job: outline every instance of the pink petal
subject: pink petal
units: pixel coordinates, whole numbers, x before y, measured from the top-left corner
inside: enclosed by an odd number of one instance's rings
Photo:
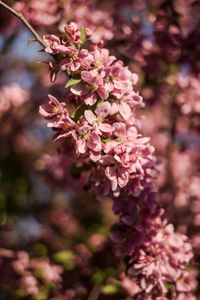
[[[54,49],[63,54],[66,54],[64,53],[68,52],[68,50],[66,46],[62,45],[56,45],[54,48]]]
[[[39,112],[42,116],[47,117],[51,117],[52,115],[52,105],[50,104],[43,104],[45,105],[41,105],[39,108]]]
[[[116,180],[116,175],[117,177],[116,171],[113,167],[109,166],[107,166],[105,170],[105,174],[109,180],[114,181],[112,180]]]
[[[102,86],[103,84],[103,78],[98,74],[97,73],[94,83],[98,86]]]
[[[72,72],[73,72],[79,69],[81,65],[80,62],[76,61],[75,61],[71,63],[70,68]]]
[[[109,102],[107,101],[104,102],[104,103],[97,105],[97,107],[95,111],[95,113],[96,113],[98,117],[103,118],[103,119],[108,116],[111,109],[111,106]]]
[[[89,140],[88,138],[87,144],[88,148],[89,148],[94,151],[97,152],[101,151],[102,148],[101,141],[100,137],[94,132],[93,131],[90,135]]]
[[[80,96],[84,94],[83,89],[84,88],[82,84],[80,83],[76,85],[75,85],[70,88],[70,91],[75,95]]]
[[[78,140],[76,144],[78,152],[82,154],[86,152],[87,148],[86,141],[83,139],[78,139]]]
[[[81,75],[82,80],[88,83],[92,83],[92,77],[90,71],[83,71],[82,70]]]
[[[114,147],[115,147],[120,143],[115,140],[113,140],[108,142],[107,142],[104,147],[104,152],[107,153],[108,153],[114,149]]]
[[[106,123],[102,123],[100,124],[99,125],[99,129],[103,132],[108,133],[112,133],[113,129],[111,125]]]
[[[119,104],[119,111],[122,117],[126,120],[131,116],[131,111],[130,107],[127,103],[123,102]]]
[[[95,83],[95,80],[98,74],[99,73],[95,70],[90,70],[92,71],[83,71],[81,72],[81,76],[82,80],[90,84]]]
[[[62,70],[66,70],[69,66],[70,60],[69,58],[65,58],[61,60],[59,66],[60,64],[60,66]]]
[[[90,154],[90,159],[94,162],[100,161],[99,160],[101,157],[101,153],[97,152],[99,153],[91,151]]]
[[[120,175],[118,178],[118,183],[120,187],[125,187],[128,183],[129,179],[129,175],[128,172],[125,172],[121,174]]]
[[[116,57],[114,56],[109,56],[106,63],[107,66],[111,65],[116,59]]]
[[[113,103],[111,107],[110,113],[111,115],[116,114],[119,110],[119,104],[115,103]]]
[[[115,136],[126,137],[126,133],[127,133],[125,124],[121,122],[117,122],[113,124],[114,130],[114,132]]]
[[[96,117],[94,113],[90,110],[85,110],[84,114],[85,118],[89,124],[92,124],[90,125],[94,124],[94,123],[96,119]]]
[[[90,106],[94,104],[97,100],[97,97],[95,93],[91,93],[89,94],[85,97],[84,101],[86,105],[90,105]]]
[[[138,75],[135,73],[133,73],[132,76],[132,80],[134,85],[137,84],[138,80]]]
[[[116,195],[114,192],[114,194],[115,196],[119,194],[118,191],[118,187],[117,180],[115,177],[115,179],[111,181],[112,192],[113,191],[117,191]]]
[[[99,87],[97,90],[97,92],[100,97],[100,98],[104,100],[108,98],[109,96],[108,92],[106,91],[104,87]]]

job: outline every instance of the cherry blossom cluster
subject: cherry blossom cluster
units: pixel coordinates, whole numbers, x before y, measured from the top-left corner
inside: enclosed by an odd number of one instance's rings
[[[23,296],[33,296],[37,295],[42,290],[43,284],[50,284],[53,286],[60,283],[63,270],[61,266],[56,264],[52,264],[49,260],[41,259],[32,259],[26,251],[19,251],[15,253],[12,251],[4,249],[0,249],[0,257],[1,265],[5,265],[5,267],[9,270],[10,274],[8,275],[12,278],[7,277],[7,280],[15,279],[15,283],[19,286],[19,292],[21,292]],[[4,277],[2,281],[6,280]]]
[[[136,109],[143,106],[142,98],[134,89],[137,79],[137,75],[132,73],[121,61],[116,61],[115,56],[110,56],[108,50],[96,47],[91,51],[79,47],[82,44],[80,31],[75,23],[71,23],[66,29],[66,34],[69,38],[59,38],[55,36],[49,35],[44,36],[44,41],[47,46],[46,51],[54,55],[61,55],[62,57],[58,63],[60,69],[68,74],[69,78],[66,87],[72,85],[68,91],[68,95],[76,108],[70,114],[64,103],[57,102],[53,96],[49,96],[50,100],[49,104],[41,107],[40,111],[49,121],[48,125],[56,130],[56,140],[70,139],[71,143],[75,145],[74,149],[77,156],[81,161],[87,163],[91,160],[91,179],[96,187],[104,190],[105,195],[111,193],[118,197],[121,189],[135,181],[133,193],[138,193],[138,190],[142,189],[142,182],[146,182],[151,175],[151,170],[155,163],[155,159],[153,155],[154,148],[149,144],[149,139],[141,136],[138,132],[137,126],[138,122],[136,113]],[[93,173],[93,164],[99,170],[98,175]]]
[[[195,114],[193,113],[199,114],[200,112],[200,85],[199,81],[200,81],[199,77],[197,77],[193,75],[187,75],[179,74],[179,76],[177,76],[177,83],[180,88],[183,91],[178,94],[178,95],[176,100],[178,105],[180,106],[181,111],[184,115]]]
[[[113,21],[110,15],[106,10],[98,9],[93,4],[94,1],[84,1],[84,3],[80,1],[76,1],[70,0],[71,1],[53,0],[40,1],[38,0],[32,0],[27,3],[21,0],[14,2],[13,6],[16,10],[22,12],[31,23],[36,26],[43,26],[48,27],[54,25],[54,30],[57,24],[58,29],[62,32],[66,19],[71,20],[77,22],[80,26],[89,27],[93,31],[92,40],[96,44],[104,40],[111,40],[113,37]]]
[[[137,75],[133,73],[105,49],[93,45],[89,48],[82,48],[86,38],[90,38],[91,32],[87,29],[79,28],[77,24],[71,23],[64,27],[65,34],[61,37],[53,35],[44,35],[44,41],[46,45],[45,51],[56,57],[56,62],[50,64],[52,79],[55,79],[57,73],[64,72],[67,77],[66,90],[66,102],[60,102],[53,96],[49,95],[49,103],[40,107],[40,113],[48,120],[48,124],[55,132],[55,140],[60,143],[59,149],[62,154],[75,158],[75,167],[78,172],[87,174],[87,188],[95,190],[98,197],[109,196],[113,199],[113,210],[119,217],[119,222],[113,226],[112,238],[117,246],[117,253],[126,257],[128,275],[136,284],[135,293],[140,300],[144,294],[155,299],[167,295],[172,300],[171,291],[168,285],[179,291],[178,283],[186,274],[185,266],[189,263],[192,257],[192,249],[185,236],[174,232],[172,225],[168,225],[161,220],[162,211],[158,207],[153,180],[156,162],[153,146],[149,143],[149,139],[139,132],[139,123],[138,109],[144,106],[143,100],[136,90],[135,86],[138,79]]]
[[[18,107],[28,100],[29,94],[29,93],[16,83],[11,84],[13,85],[6,86],[2,86],[2,88],[0,88],[0,115],[1,115],[8,111]]]
[[[84,272],[84,270],[89,268],[89,264],[92,254],[83,244],[78,244],[74,252],[66,250],[64,251],[58,251],[51,256],[51,260],[45,257],[31,257],[28,252],[23,250],[15,252],[7,249],[0,248],[0,261],[1,265],[5,271],[2,275],[1,280],[1,284],[7,285],[11,282],[15,282],[15,288],[11,297],[17,297],[19,296],[23,298],[28,297],[31,299],[38,299],[46,290],[45,295],[50,299],[80,299],[79,297],[85,296],[86,290],[82,285],[78,285],[73,289],[67,282],[66,286],[63,286],[63,277],[72,270],[77,267],[80,272]],[[102,242],[95,242],[97,243],[102,244]],[[97,236],[96,240],[98,240]]]
[[[178,223],[180,228],[187,234],[191,232],[190,236],[194,249],[196,255],[199,255],[200,235],[199,236],[200,216],[200,195],[199,186],[200,182],[199,161],[199,153],[200,139],[190,133],[186,138],[188,139],[187,149],[183,152],[174,151],[173,156],[173,161],[176,165],[176,168],[173,169],[174,177],[176,181],[176,195],[174,200],[174,204],[175,208],[180,210],[180,215],[178,218]],[[188,219],[184,221],[184,215],[189,215]],[[183,159],[185,162],[184,168],[182,163]],[[193,140],[193,147],[191,146]],[[197,142],[196,145],[194,142]]]
[[[158,209],[157,198],[157,194],[153,188],[149,186],[137,197],[129,197],[123,194],[122,196],[114,199],[113,207],[113,211],[120,216],[119,222],[113,226],[112,239],[117,244],[117,253],[121,255],[126,255],[130,258],[127,268],[128,277],[132,279],[132,284],[135,287],[128,293],[136,299],[158,299],[162,295],[166,295],[170,298],[165,299],[177,299],[170,296],[172,289],[174,297],[182,293],[186,299],[189,293],[197,286],[193,285],[194,281],[187,281],[191,277],[190,272],[185,270],[185,265],[188,265],[193,256],[192,247],[186,236],[175,232],[172,224],[167,224],[166,220],[162,221],[161,217],[164,213],[163,209]],[[181,282],[185,282],[185,286],[181,286]],[[151,296],[154,295],[155,298],[147,298]]]
[[[151,295],[148,299],[153,299],[152,294],[156,299],[160,299],[160,295],[166,295],[171,299],[179,299],[180,293],[184,299],[192,295],[191,292],[196,286],[196,282],[189,279],[194,276],[187,271],[183,271],[184,264],[189,262],[192,257],[191,245],[188,241],[186,236],[174,232],[174,227],[170,224],[166,225],[166,221],[156,225],[160,225],[160,229],[150,242],[146,242],[142,248],[132,256],[132,260],[130,262],[130,266],[128,270],[128,274],[133,280],[136,288],[132,290],[132,296],[137,295],[134,299],[144,299],[150,295]],[[170,293],[174,296],[173,297],[169,297]],[[170,284],[172,285],[167,287],[167,283]]]
[[[38,1],[40,0],[31,0],[29,4],[25,3],[22,1],[16,1],[13,6],[16,10],[22,12],[27,18],[29,20],[35,25],[39,26],[43,25],[44,26],[49,26],[54,24],[59,20],[60,16],[58,12],[58,4],[56,0]]]
[[[91,4],[93,3],[88,3],[88,5],[86,5],[82,2],[76,3],[72,0],[69,6],[68,4],[68,7],[64,6],[64,8],[66,16],[70,17],[70,20],[74,21],[81,26],[88,27],[93,33],[91,37],[92,42],[96,44],[102,41],[103,40],[107,41],[111,40],[114,36],[114,32],[113,19],[108,11],[104,9],[104,10],[98,8],[94,5]],[[90,2],[95,2],[93,1],[87,1]],[[62,24],[60,26],[62,29]]]

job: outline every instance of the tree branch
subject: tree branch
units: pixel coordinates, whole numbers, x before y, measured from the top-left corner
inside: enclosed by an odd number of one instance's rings
[[[98,300],[100,293],[100,286],[97,284],[95,284],[92,289],[89,295],[88,300]]]
[[[42,39],[34,29],[31,25],[26,19],[23,15],[22,13],[18,12],[8,5],[6,4],[2,1],[0,1],[0,6],[4,7],[5,9],[15,16],[25,25],[35,38],[36,41],[41,44],[43,48],[46,48],[46,46]]]

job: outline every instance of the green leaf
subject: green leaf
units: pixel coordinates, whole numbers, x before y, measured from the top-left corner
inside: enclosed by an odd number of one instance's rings
[[[74,256],[72,252],[67,250],[65,250],[63,251],[57,252],[53,257],[56,262],[60,264],[67,270],[71,270],[75,268]]]
[[[45,256],[46,256],[48,251],[46,246],[45,245],[41,243],[38,243],[33,246],[33,250],[36,256],[40,257]]]
[[[102,293],[106,295],[111,295],[119,293],[120,289],[119,286],[117,286],[113,284],[107,284],[109,285],[104,285],[106,286],[102,287]]]
[[[35,300],[45,300],[49,299],[49,294],[48,289],[44,289],[42,290],[32,298]]]
[[[91,278],[94,283],[96,283],[100,284],[105,280],[106,276],[105,272],[98,270],[100,271],[96,271],[92,276],[92,278]]]
[[[79,78],[70,78],[67,83],[66,82],[65,88],[69,88],[75,85],[76,85],[81,82],[81,79]]]
[[[86,32],[84,27],[81,27],[80,29],[81,35],[80,39],[82,44],[86,41]]]
[[[112,140],[111,138],[106,137],[102,136],[101,139],[104,143],[106,143]]]

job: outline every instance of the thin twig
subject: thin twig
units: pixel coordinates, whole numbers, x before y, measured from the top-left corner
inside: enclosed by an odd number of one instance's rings
[[[46,46],[42,39],[34,29],[31,25],[26,19],[23,15],[22,13],[18,12],[14,9],[8,5],[3,2],[4,1],[0,1],[0,6],[4,7],[4,8],[19,19],[28,29],[32,34],[34,36],[35,40],[41,44],[43,48],[46,48]]]
[[[100,286],[97,284],[95,284],[92,289],[89,295],[88,300],[98,300],[100,293]]]

